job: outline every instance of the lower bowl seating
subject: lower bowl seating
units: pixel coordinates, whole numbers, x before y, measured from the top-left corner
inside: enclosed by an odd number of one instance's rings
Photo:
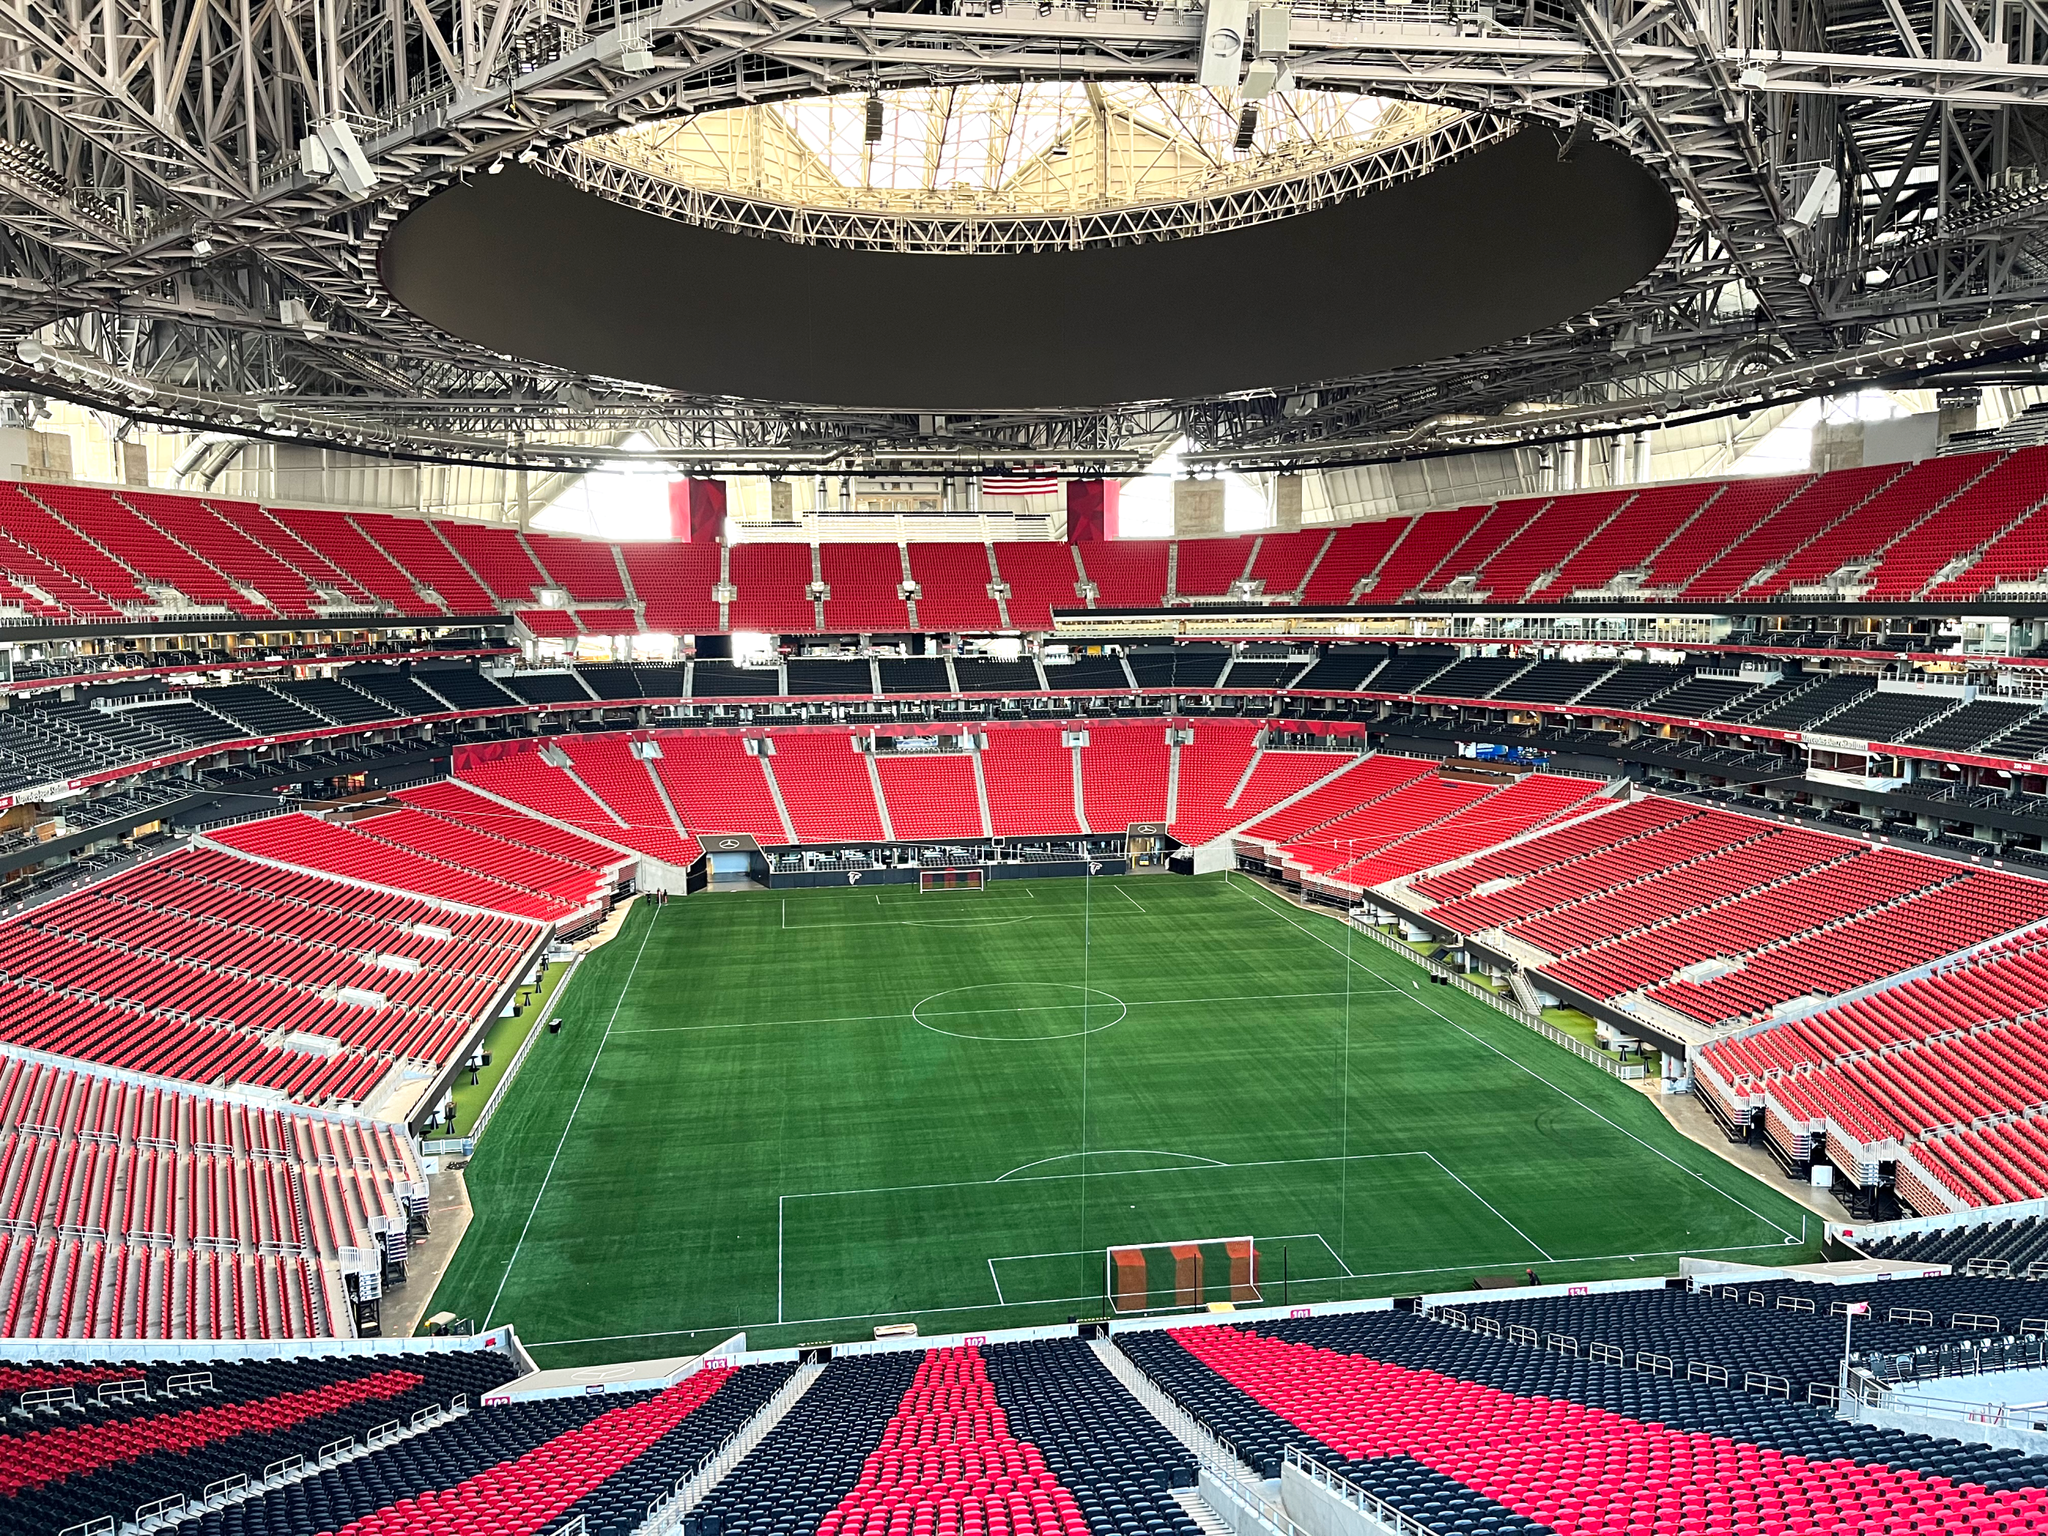
[[[1462,1515],[1474,1530],[1527,1530],[1508,1516],[1571,1536],[1634,1530],[1700,1532],[1712,1536],[1801,1536],[1808,1532],[2031,1530],[2048,1526],[2048,1461],[2005,1450],[1844,1422],[1827,1411],[1570,1358],[1472,1335],[1402,1313],[1368,1313],[1260,1325],[1125,1334],[1118,1343],[1171,1395],[1261,1471],[1272,1475],[1288,1445],[1366,1484],[1394,1489],[1389,1501],[1422,1519],[1438,1489],[1379,1463],[1407,1457],[1507,1510],[1501,1517]]]

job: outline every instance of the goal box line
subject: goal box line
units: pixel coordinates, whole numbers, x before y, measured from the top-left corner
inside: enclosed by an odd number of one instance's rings
[[[982,891],[986,889],[985,869],[977,867],[920,868],[919,875],[919,894],[956,890]]]
[[[1197,1308],[1218,1303],[1256,1304],[1263,1300],[1258,1285],[1258,1256],[1255,1237],[1245,1236],[1112,1245],[1106,1248],[1104,1294],[1113,1313],[1124,1314]]]

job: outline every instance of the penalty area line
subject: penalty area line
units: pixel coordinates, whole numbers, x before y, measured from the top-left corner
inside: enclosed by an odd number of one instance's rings
[[[879,1015],[849,1016],[654,1027],[613,1031],[620,1037],[663,1033],[717,1031],[865,1022],[881,1022],[912,1019],[910,1012]],[[1282,994],[1252,994],[1194,998],[1174,998],[1125,1001],[1126,1008],[1177,1007],[1246,1002],[1273,1002],[1312,999],[1331,999],[1346,996],[1340,991]],[[1028,1005],[1020,1008],[957,1011],[993,1013],[1072,1010],[1081,1011],[1080,1003],[1054,1005]],[[1354,997],[1391,994],[1399,988],[1354,989],[1350,995]],[[955,1011],[931,1012],[933,1017],[953,1016]]]
[[[1545,1260],[1554,1262],[1552,1255],[1465,1180],[1454,1172],[1433,1153],[1426,1153],[1430,1160],[1445,1174],[1519,1236]]]
[[[1410,998],[1417,1006],[1532,1078],[1674,1168],[1789,1240],[1794,1234],[1735,1195],[1604,1114],[1551,1079],[1426,1002],[1419,995]],[[1348,962],[1385,983],[1388,979],[1384,974],[1352,956],[1258,896],[1247,892],[1245,899],[1302,932],[1315,942],[1338,953],[1345,953]],[[1228,882],[1228,889],[1239,889],[1239,882]]]

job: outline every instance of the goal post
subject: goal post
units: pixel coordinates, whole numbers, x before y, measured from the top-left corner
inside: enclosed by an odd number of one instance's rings
[[[1256,1239],[1248,1236],[1109,1246],[1106,1252],[1105,1290],[1112,1312],[1123,1314],[1220,1304],[1257,1304],[1260,1300]]]
[[[919,869],[919,894],[940,891],[962,890],[981,891],[985,889],[985,871],[978,867]]]

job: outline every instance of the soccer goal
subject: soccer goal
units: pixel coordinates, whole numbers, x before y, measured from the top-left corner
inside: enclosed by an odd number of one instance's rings
[[[978,867],[963,868],[937,868],[921,869],[919,873],[919,894],[938,891],[959,890],[982,891],[985,887],[985,871]]]
[[[1115,1313],[1133,1313],[1176,1308],[1192,1308],[1214,1303],[1259,1303],[1258,1260],[1254,1239],[1248,1236],[1114,1246],[1106,1249],[1106,1294]]]

